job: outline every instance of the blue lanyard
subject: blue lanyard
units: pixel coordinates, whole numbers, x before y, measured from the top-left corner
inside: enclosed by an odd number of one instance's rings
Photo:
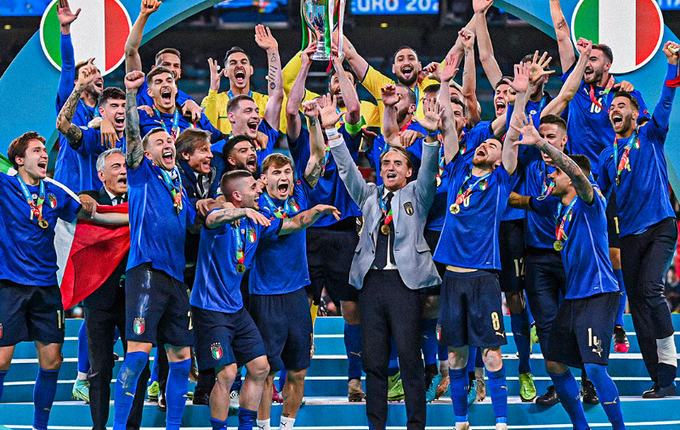
[[[152,107],[155,113],[159,118],[162,126],[168,134],[176,140],[179,134],[179,117],[180,119],[179,109],[175,108],[173,120],[173,124],[171,130],[168,129],[165,123],[161,114],[156,107],[154,103]]]
[[[547,164],[542,160],[542,182],[541,197],[545,197],[549,196],[555,184],[554,180],[548,177],[547,168]]]
[[[165,170],[154,164],[153,165],[154,169],[160,173],[164,184],[166,188],[170,194],[173,200],[173,204],[175,207],[177,214],[179,214],[182,208],[182,190],[181,181],[179,176],[179,172],[176,166],[172,169],[177,179],[173,180],[171,174]]]
[[[44,181],[39,181],[39,193],[38,197],[37,202],[38,203],[34,202],[32,195],[28,189],[26,184],[19,174],[15,175],[20,185],[24,197],[29,205],[31,209],[31,220],[34,214],[40,222],[42,219],[42,209],[45,197],[45,190]]]
[[[233,98],[235,96],[231,89],[230,89],[227,94],[229,99]],[[253,94],[250,90],[248,95],[251,99],[253,98]]]
[[[88,107],[83,101],[82,99],[79,99],[79,104],[81,104],[87,114],[88,118],[90,121],[95,118],[99,117],[98,104],[98,102],[94,108],[92,108]]]
[[[265,190],[263,195],[270,210],[277,218],[288,218],[291,213],[299,211],[296,201],[290,197],[286,198],[283,205],[283,210],[279,207],[277,207],[271,198]]]

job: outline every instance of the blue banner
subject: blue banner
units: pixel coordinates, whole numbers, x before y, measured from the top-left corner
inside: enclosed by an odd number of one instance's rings
[[[351,0],[350,6],[350,10],[353,15],[401,15],[424,14],[439,14],[439,0]]]

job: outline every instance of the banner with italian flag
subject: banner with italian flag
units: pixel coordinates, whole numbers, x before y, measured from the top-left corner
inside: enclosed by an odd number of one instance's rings
[[[11,170],[12,166],[12,165],[8,158],[1,154],[0,155],[0,172],[5,173],[7,173],[10,168]]]
[[[615,73],[626,73],[631,72],[641,67],[651,59],[657,51],[662,41],[664,24],[660,8],[655,0],[581,0],[575,10],[572,20],[572,34],[575,42],[582,37],[591,41],[595,44],[607,44],[612,50],[614,59],[610,72]]]
[[[74,13],[81,7],[79,16],[71,25],[71,37],[74,48],[76,63],[91,58],[96,58],[95,62],[104,76],[113,70],[124,61],[124,47],[131,28],[131,21],[126,9],[119,0],[69,0],[70,9]],[[60,25],[57,14],[58,0],[54,0],[47,8],[42,18],[40,34],[44,52],[52,64],[60,70],[61,66],[60,35]]]

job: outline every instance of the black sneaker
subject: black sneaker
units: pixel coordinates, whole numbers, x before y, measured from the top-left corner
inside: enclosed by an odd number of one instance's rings
[[[158,401],[157,406],[158,410],[162,412],[166,412],[167,411],[167,407],[165,395],[163,392],[160,392],[158,397]]]
[[[656,382],[651,389],[644,392],[642,396],[644,398],[663,398],[667,396],[675,396],[677,392],[677,387],[674,381],[672,384],[666,387],[661,388]]]
[[[614,342],[614,351],[618,353],[624,353],[629,352],[630,344],[625,331],[622,326],[618,325],[614,328],[613,338]]]
[[[560,400],[555,390],[553,384],[547,388],[547,392],[543,395],[536,397],[535,402],[537,405],[546,406],[553,406],[560,402]]]
[[[595,405],[599,404],[599,399],[596,392],[595,388],[593,384],[590,380],[583,380],[581,384],[581,391],[582,401],[587,404]]]

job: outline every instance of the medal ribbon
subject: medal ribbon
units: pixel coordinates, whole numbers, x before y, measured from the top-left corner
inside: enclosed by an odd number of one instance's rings
[[[437,176],[437,178],[441,178],[443,174],[444,170],[445,162],[445,154],[444,147],[443,144],[440,148],[439,165]]]
[[[165,130],[169,134],[176,140],[180,132],[179,125],[179,120],[180,116],[179,109],[175,108],[173,120],[173,124],[171,130],[168,130],[166,125],[161,115],[154,102],[152,106],[154,112],[159,118],[161,122],[161,125]],[[195,124],[194,127],[195,129]]]
[[[459,151],[460,155],[464,155],[467,151],[467,143],[463,143],[463,142],[465,135],[465,131],[464,128],[461,132],[461,134],[459,137]]]
[[[38,203],[34,202],[32,195],[28,189],[26,184],[19,174],[15,175],[20,185],[23,194],[31,210],[31,218],[36,215],[38,221],[42,220],[42,213],[43,205],[45,197],[45,189],[44,182],[41,180],[39,183],[39,193],[38,197],[37,202]]]
[[[289,214],[296,211],[291,205],[290,201],[290,197],[287,197],[283,204],[283,208],[277,207],[270,196],[269,196],[266,191],[263,195],[270,210],[272,211],[276,218],[289,218]]]
[[[390,224],[393,218],[393,214],[391,206],[389,211],[387,211],[386,204],[383,198],[381,196],[380,201],[380,205],[384,218],[385,218],[384,223],[386,225]],[[384,185],[380,187],[380,195],[382,196],[384,193]]]
[[[603,106],[595,97],[594,90],[594,86],[590,85],[589,95],[592,102],[593,103],[603,110],[604,110],[608,113],[609,113],[609,109],[604,107]],[[610,78],[603,92],[602,91],[602,95],[606,95],[610,92],[613,87],[615,83],[615,80],[613,76],[610,76]]]
[[[240,227],[234,223],[232,223],[232,227],[234,235],[236,242],[236,258],[238,264],[243,264],[245,259],[245,242],[242,236],[240,231]]]
[[[542,186],[541,197],[546,197],[550,195],[552,190],[553,189],[555,184],[554,180],[548,177],[547,169],[547,165],[543,161],[543,167],[542,171],[543,175]]]
[[[567,207],[564,215],[561,215],[563,207],[562,203],[559,203],[558,208],[558,218],[561,217],[561,223],[557,224],[556,231],[556,239],[563,243],[568,239],[564,233],[566,220],[570,222],[574,204],[576,203],[578,197],[575,197]]]
[[[465,185],[472,177],[471,171],[466,177],[458,191],[455,204],[461,205],[466,198],[470,196],[479,183],[479,189],[483,191],[486,187],[486,183],[482,184],[480,183],[485,180],[490,176],[492,172],[486,174],[478,179],[463,192],[462,190]]]
[[[636,126],[636,129],[630,137],[628,142],[624,148],[624,150],[620,160],[618,160],[618,138],[616,138],[613,146],[614,150],[614,160],[618,161],[616,177],[617,186],[620,182],[620,178],[623,171],[629,164],[629,159],[630,153],[632,148],[639,149],[640,145],[639,144],[638,128]]]
[[[79,104],[81,104],[87,114],[88,118],[88,122],[95,118],[100,116],[99,115],[99,111],[98,109],[99,107],[98,102],[94,108],[90,108],[84,103],[82,99],[79,99]]]
[[[181,182],[177,168],[178,167],[174,167],[173,170],[177,179],[173,180],[170,173],[154,164],[152,165],[156,170],[160,172],[163,179],[164,184],[169,192],[173,200],[173,204],[178,215],[181,209],[182,189]]]

